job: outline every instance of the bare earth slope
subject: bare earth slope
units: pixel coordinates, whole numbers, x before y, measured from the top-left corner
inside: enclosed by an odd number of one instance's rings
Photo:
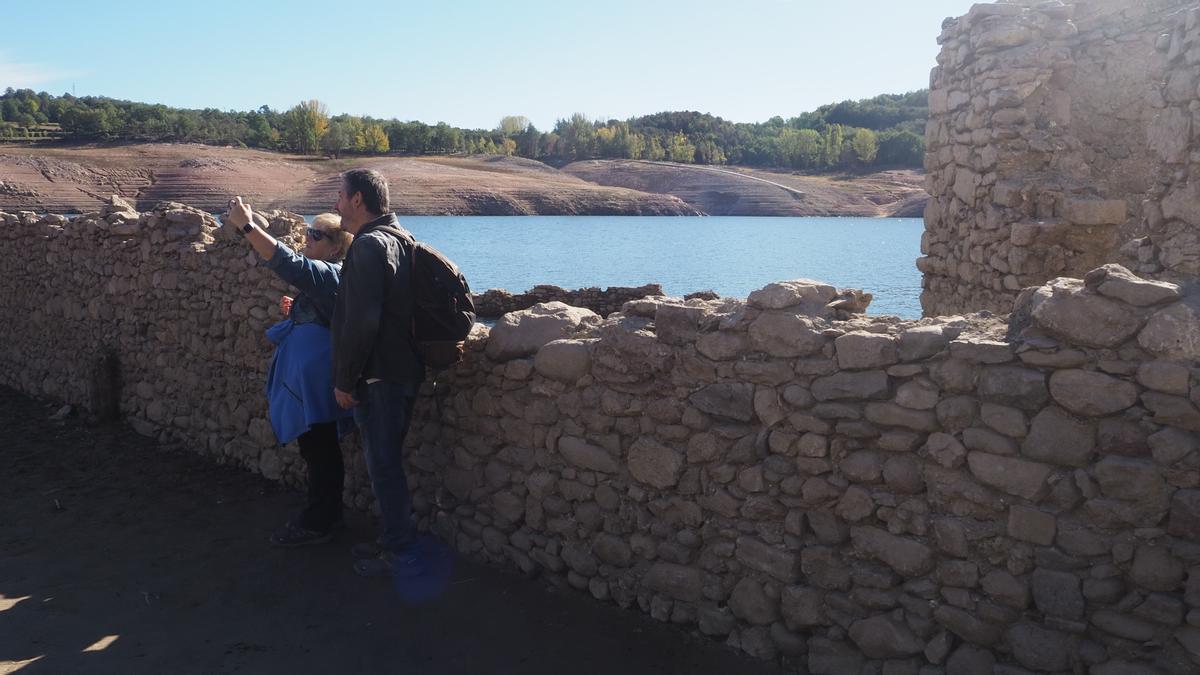
[[[622,187],[597,185],[534,161],[506,157],[370,158],[327,160],[246,149],[187,144],[106,144],[65,146],[9,146],[0,148],[0,210],[86,211],[98,208],[103,199],[114,193],[137,201],[138,208],[149,208],[160,200],[174,200],[212,211],[221,210],[229,196],[238,193],[260,208],[283,208],[304,213],[330,210],[336,197],[338,172],[357,165],[378,169],[390,180],[393,209],[402,214],[461,215],[593,214],[598,215],[695,215],[696,210],[671,195],[646,193]]]
[[[563,168],[565,172],[598,184],[625,187],[648,192],[674,195],[708,215],[771,216],[875,216],[920,217],[927,198],[921,173],[910,170],[887,171],[861,176],[808,176],[785,171],[772,171],[739,167],[702,166],[635,160],[592,160],[572,163]]]

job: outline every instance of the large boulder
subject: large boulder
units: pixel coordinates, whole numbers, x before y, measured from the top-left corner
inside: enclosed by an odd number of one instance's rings
[[[1035,291],[1030,298],[1032,319],[1040,326],[1056,336],[1074,344],[1102,348],[1115,347],[1137,334],[1144,324],[1146,313],[1133,306],[1110,298],[1086,288],[1081,280],[1066,278],[1056,278]]]
[[[568,338],[587,328],[598,325],[603,321],[600,316],[590,310],[574,307],[558,301],[546,303],[540,303],[528,309],[509,313],[500,318],[492,330],[486,348],[487,357],[502,362],[533,355],[544,345],[553,341]]]
[[[821,282],[805,279],[799,279],[771,283],[749,294],[747,301],[752,307],[764,309],[782,309],[796,307],[806,313],[822,314],[827,312],[826,305],[835,300],[838,294],[835,287]]]
[[[589,341],[564,339],[549,342],[538,351],[534,361],[534,366],[538,373],[546,377],[566,383],[573,384],[590,370],[591,361]]]

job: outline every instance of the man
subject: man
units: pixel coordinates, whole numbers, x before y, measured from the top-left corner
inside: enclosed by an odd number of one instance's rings
[[[355,571],[364,576],[409,575],[420,573],[420,562],[415,553],[415,533],[411,518],[411,499],[403,464],[403,448],[424,370],[411,342],[412,306],[409,257],[412,248],[399,237],[380,228],[401,228],[390,211],[388,184],[383,176],[374,170],[356,169],[343,174],[336,206],[342,228],[355,235],[344,262],[332,323],[335,398],[342,408],[352,408],[361,434],[367,467],[383,519],[383,532],[376,545],[355,546]]]

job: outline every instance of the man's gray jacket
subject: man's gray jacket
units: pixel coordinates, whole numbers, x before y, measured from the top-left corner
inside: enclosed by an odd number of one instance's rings
[[[355,236],[343,264],[331,328],[333,341],[334,383],[338,389],[353,394],[361,383],[376,379],[391,382],[419,385],[424,377],[424,367],[418,359],[412,343],[412,299],[409,261],[411,246],[395,235],[378,229],[383,226],[402,230],[394,214],[387,214],[364,225]]]

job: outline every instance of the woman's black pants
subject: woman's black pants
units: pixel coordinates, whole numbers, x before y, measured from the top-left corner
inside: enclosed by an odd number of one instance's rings
[[[298,441],[301,456],[306,460],[308,480],[308,502],[301,514],[298,525],[310,530],[324,533],[342,521],[342,498],[344,482],[344,470],[342,454],[338,439],[337,422],[326,422],[312,425],[309,430],[299,436]]]

